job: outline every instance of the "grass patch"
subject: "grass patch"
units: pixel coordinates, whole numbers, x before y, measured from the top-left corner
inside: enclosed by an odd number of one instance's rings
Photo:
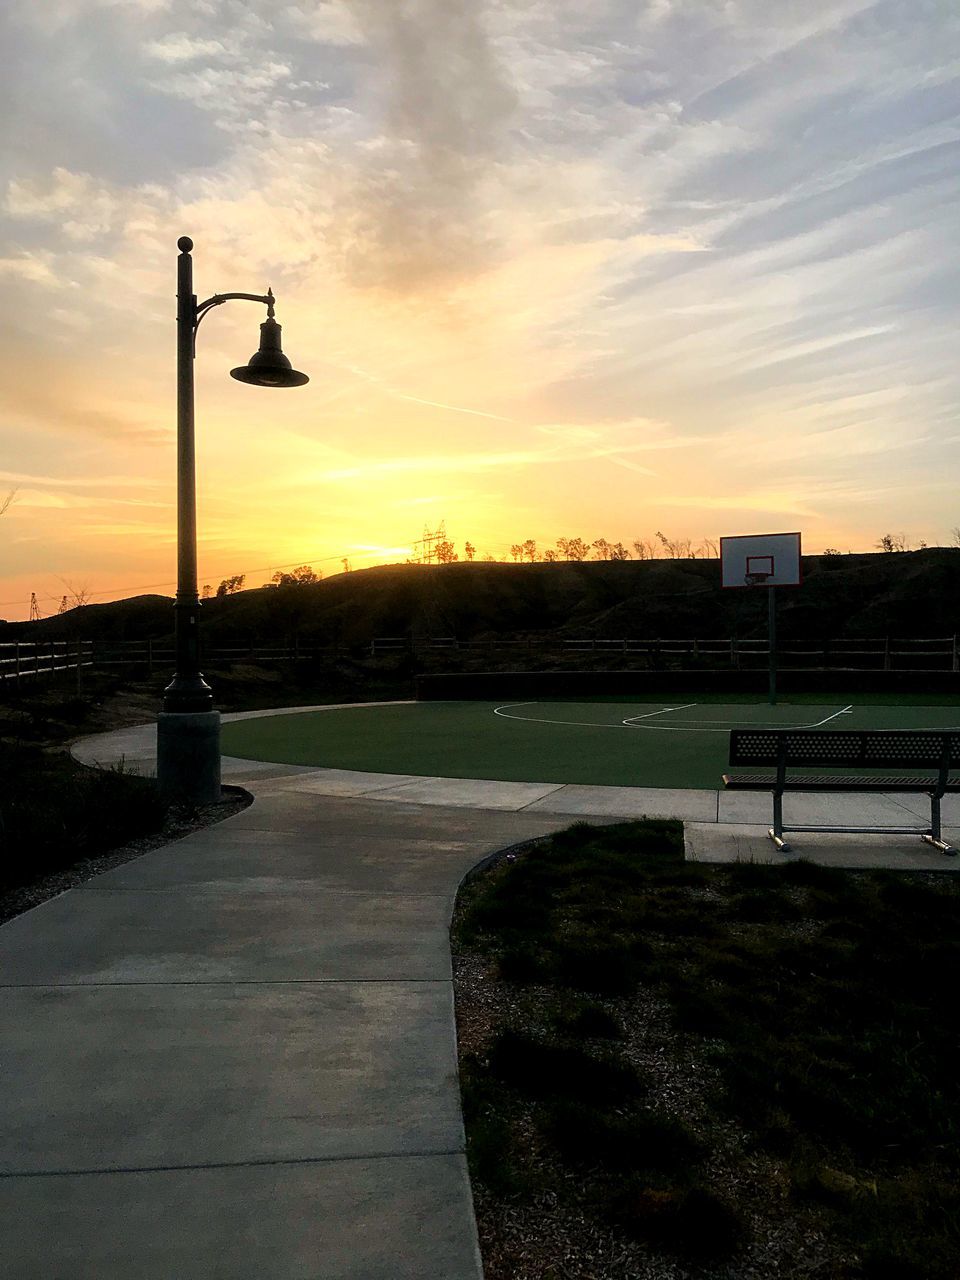
[[[5,856],[0,860],[0,891],[31,884],[41,877],[160,829],[167,812],[157,793],[154,781],[119,770],[95,770],[82,767],[63,752],[50,752],[34,746],[0,743],[0,773],[5,781],[0,801],[0,842]]]
[[[579,823],[477,877],[460,895],[453,932],[454,949],[496,960],[504,993],[502,1016],[474,1069],[501,1092],[500,1120],[512,1116],[542,1145],[529,1195],[546,1192],[562,1205],[565,1195],[621,1239],[674,1255],[681,1266],[709,1267],[735,1255],[746,1239],[746,1226],[723,1178],[734,1186],[755,1152],[781,1170],[768,1191],[771,1227],[784,1212],[782,1186],[791,1188],[788,1213],[810,1215],[837,1259],[861,1258],[858,1274],[876,1280],[953,1280],[960,1243],[960,1091],[952,1065],[960,1027],[960,886],[951,878],[841,871],[798,860],[779,866],[740,864],[705,868],[683,864],[680,823],[642,822],[599,828]],[[668,1057],[672,1074],[702,1063],[698,1122],[658,1101],[658,1064]],[[666,1011],[662,1045],[650,1048],[643,1025],[650,998]]]

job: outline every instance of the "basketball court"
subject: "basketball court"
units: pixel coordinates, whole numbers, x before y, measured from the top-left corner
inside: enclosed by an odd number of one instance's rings
[[[707,696],[661,701],[432,702],[350,706],[295,714],[280,713],[225,723],[221,734],[224,754],[249,760],[379,773],[521,782],[576,783],[598,786],[716,789],[726,767],[730,729],[741,727],[831,727],[853,729],[960,728],[960,705],[947,697],[882,702],[868,695],[824,701],[814,697],[782,699],[775,705],[754,697],[731,700]]]
[[[795,532],[732,536],[720,539],[722,587],[767,592],[769,666],[766,696],[697,695],[643,700],[435,701],[333,708],[290,715],[276,714],[235,720],[223,726],[221,747],[229,757],[280,764],[417,777],[630,788],[716,790],[727,765],[730,730],[738,728],[939,729],[960,727],[960,699],[950,695],[777,696],[776,590],[802,586],[801,534]]]

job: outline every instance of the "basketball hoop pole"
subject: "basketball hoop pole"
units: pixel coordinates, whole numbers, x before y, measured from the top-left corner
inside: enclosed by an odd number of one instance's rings
[[[767,588],[768,592],[768,633],[769,689],[769,703],[772,707],[777,701],[776,678],[776,614],[775,587],[771,585]]]

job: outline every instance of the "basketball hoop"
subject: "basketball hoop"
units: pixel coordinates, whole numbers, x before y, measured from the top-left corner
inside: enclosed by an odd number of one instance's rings
[[[765,586],[773,575],[768,572],[750,572],[745,575],[744,580],[746,586]]]

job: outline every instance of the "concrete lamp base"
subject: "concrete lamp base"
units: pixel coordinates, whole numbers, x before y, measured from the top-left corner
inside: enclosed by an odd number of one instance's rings
[[[161,797],[172,804],[196,806],[219,802],[221,791],[220,745],[220,713],[216,711],[198,712],[159,713],[157,725],[157,780]]]

